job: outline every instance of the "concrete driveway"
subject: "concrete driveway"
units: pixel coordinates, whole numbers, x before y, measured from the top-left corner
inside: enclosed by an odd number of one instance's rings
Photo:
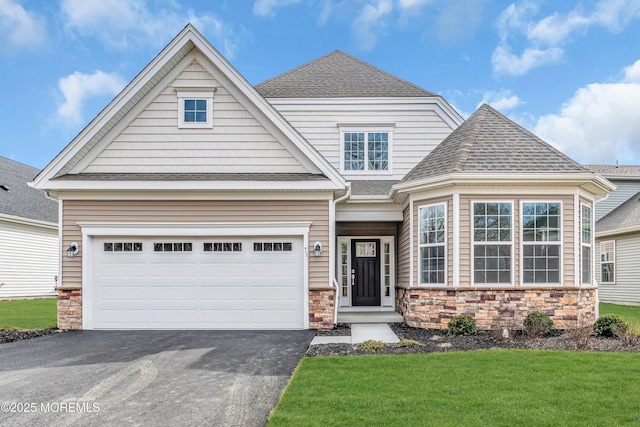
[[[235,426],[262,426],[316,332],[310,331],[79,331],[51,335],[30,340],[0,345],[0,425],[76,426],[117,425],[191,426],[198,425]]]

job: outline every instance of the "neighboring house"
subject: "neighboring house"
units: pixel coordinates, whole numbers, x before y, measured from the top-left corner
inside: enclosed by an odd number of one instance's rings
[[[348,311],[399,311],[412,326],[445,328],[451,316],[469,312],[484,330],[503,320],[520,320],[532,310],[547,310],[558,324],[582,316],[593,318],[595,310],[591,224],[594,201],[614,188],[606,179],[590,172],[485,104],[465,121],[443,98],[345,54],[337,51],[253,87],[191,25],[187,26],[34,180],[35,187],[56,194],[61,204],[62,250],[79,243],[79,252],[72,258],[64,257],[59,295],[59,324],[61,328],[327,328]]]
[[[640,305],[640,166],[618,166],[588,165],[587,168],[605,177],[618,187],[604,199],[596,201],[596,221],[595,225],[596,235],[596,277],[599,287],[599,301],[623,304]]]
[[[48,199],[43,192],[29,187],[28,183],[38,174],[39,170],[0,156],[0,299],[7,298],[50,296],[56,295],[55,287],[59,269],[58,220],[58,203],[54,200]]]

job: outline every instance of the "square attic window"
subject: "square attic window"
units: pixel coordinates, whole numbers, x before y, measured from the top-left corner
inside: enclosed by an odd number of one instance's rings
[[[203,90],[196,90],[196,88],[190,88],[188,91],[184,91],[176,89],[178,102],[178,128],[213,128],[213,106],[214,90],[210,88]]]

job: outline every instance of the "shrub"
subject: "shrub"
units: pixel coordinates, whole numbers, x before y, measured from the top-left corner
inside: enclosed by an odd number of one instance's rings
[[[538,338],[546,335],[553,330],[554,325],[549,315],[545,313],[539,311],[535,311],[528,314],[525,318],[523,322],[524,332],[528,338]]]
[[[394,344],[394,347],[402,348],[409,347],[422,347],[426,345],[422,343],[414,340],[403,338],[398,343]]]
[[[386,348],[385,344],[383,342],[375,340],[368,340],[356,345],[356,347],[361,350],[368,352],[375,352],[382,349]]]
[[[475,319],[465,314],[460,315],[456,316],[449,322],[448,327],[448,331],[449,335],[462,335],[467,336],[476,334],[477,328]]]
[[[593,324],[584,320],[585,319],[581,316],[576,319],[565,323],[565,338],[571,343],[572,343],[575,349],[583,349],[587,348],[593,332]]]
[[[633,327],[624,322],[614,325],[613,330],[614,334],[621,340],[624,345],[629,346],[636,346],[640,341],[640,335],[636,327]]]
[[[616,329],[621,327],[624,323],[622,319],[616,315],[611,314],[607,314],[599,317],[596,321],[593,328],[595,333],[600,336],[611,337],[615,336]]]

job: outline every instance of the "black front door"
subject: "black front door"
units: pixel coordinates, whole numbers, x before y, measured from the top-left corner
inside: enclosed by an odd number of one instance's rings
[[[352,277],[352,306],[380,306],[381,302],[380,289],[380,239],[354,239],[351,241]]]

